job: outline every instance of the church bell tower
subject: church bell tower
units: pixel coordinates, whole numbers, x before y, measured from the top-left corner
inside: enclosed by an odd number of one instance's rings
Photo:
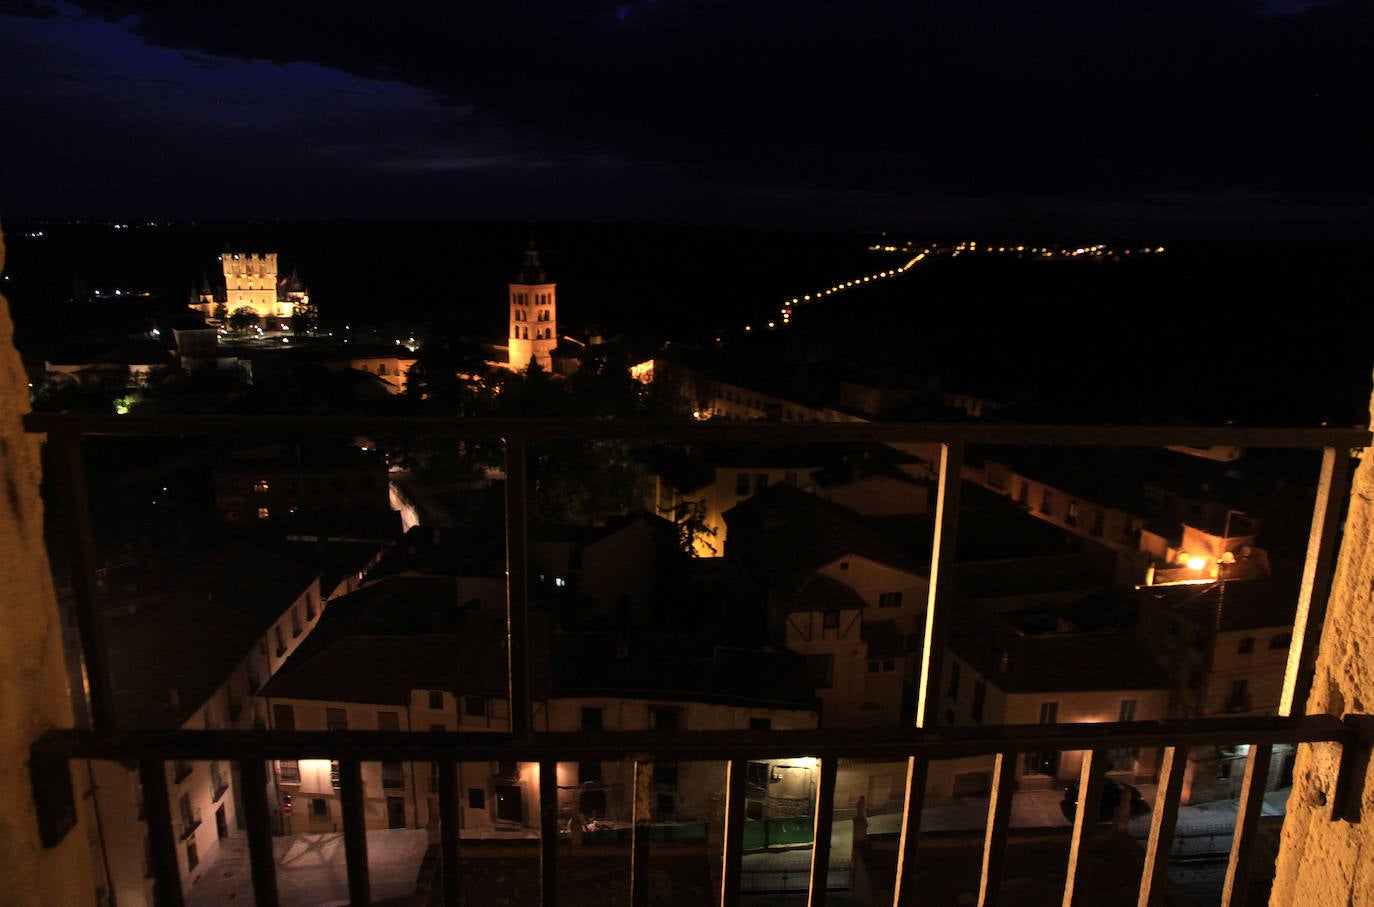
[[[509,365],[515,371],[524,371],[533,359],[545,372],[552,372],[552,353],[558,342],[556,318],[556,284],[547,280],[532,239],[525,253],[524,264],[514,281],[509,284]]]

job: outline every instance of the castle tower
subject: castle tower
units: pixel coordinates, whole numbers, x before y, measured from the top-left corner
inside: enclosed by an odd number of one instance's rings
[[[278,290],[277,253],[230,253],[226,252],[220,256],[225,284],[227,313],[231,315],[240,309],[247,308],[255,312],[262,318],[272,317],[289,321],[292,314],[293,304],[289,301],[279,301]]]
[[[532,358],[546,372],[552,372],[552,353],[558,343],[556,316],[556,284],[548,281],[540,263],[537,251],[532,240],[526,251],[524,264],[514,282],[509,284],[509,363],[511,368],[518,371],[526,370]]]

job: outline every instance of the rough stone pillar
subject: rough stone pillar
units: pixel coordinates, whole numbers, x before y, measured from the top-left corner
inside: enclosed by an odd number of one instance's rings
[[[86,829],[80,824],[54,849],[41,847],[28,772],[28,750],[31,742],[52,727],[72,727],[73,720],[65,676],[58,607],[43,537],[43,506],[38,492],[41,472],[39,438],[24,433],[20,422],[29,405],[26,375],[12,341],[13,327],[6,299],[0,295],[0,879],[5,880],[0,900],[8,907],[91,904],[95,900],[90,847]],[[4,269],[5,249],[0,238],[0,273]]]
[[[1340,749],[1333,744],[1299,746],[1270,903],[1274,907],[1356,907],[1374,904],[1374,773],[1366,772],[1361,823],[1332,821],[1330,803],[1335,787]],[[1307,712],[1340,716],[1374,712],[1374,462],[1367,451],[1353,473],[1350,504],[1336,567]]]

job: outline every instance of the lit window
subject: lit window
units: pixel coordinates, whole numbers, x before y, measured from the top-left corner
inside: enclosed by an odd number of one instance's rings
[[[277,764],[278,768],[278,779],[280,783],[293,784],[301,784],[301,776],[298,760],[279,760]]]
[[[265,480],[260,479],[253,483],[253,491],[257,493],[264,493],[269,491],[269,483]]]
[[[270,516],[269,508],[265,507],[259,507],[257,510],[257,518],[261,520],[268,519]]]

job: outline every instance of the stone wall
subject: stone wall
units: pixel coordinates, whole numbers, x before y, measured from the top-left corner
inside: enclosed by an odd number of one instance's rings
[[[29,406],[27,379],[13,341],[13,327],[6,298],[0,295],[0,591],[0,731],[0,877],[5,883],[0,902],[9,907],[93,904],[94,890],[87,830],[79,825],[55,848],[45,849],[40,844],[27,767],[29,743],[52,727],[70,727],[73,721],[66,683],[57,603],[43,537],[43,506],[38,492],[41,473],[39,438],[24,433],[21,421]],[[0,239],[0,272],[4,266],[4,246]]]
[[[1364,821],[1357,824],[1330,820],[1340,749],[1333,744],[1300,746],[1270,901],[1276,907],[1301,904],[1305,907],[1355,907],[1374,904],[1374,780],[1367,768],[1361,808]],[[1353,474],[1350,503],[1336,569],[1307,712],[1339,716],[1369,713],[1374,706],[1374,553],[1374,465],[1367,453]]]

